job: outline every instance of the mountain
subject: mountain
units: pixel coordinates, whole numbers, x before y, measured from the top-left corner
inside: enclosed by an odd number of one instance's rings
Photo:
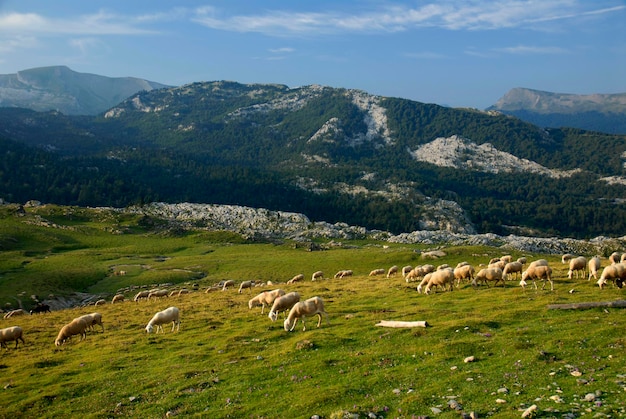
[[[69,115],[94,115],[102,112],[116,105],[130,96],[138,92],[167,87],[166,85],[137,78],[129,77],[112,78],[93,74],[75,72],[64,66],[53,66],[49,67],[36,68],[20,71],[14,74],[0,75],[0,107],[20,107],[40,111],[54,110]]]
[[[556,93],[520,88],[514,88],[508,92],[493,105],[486,110],[491,111],[499,111],[506,114],[515,116],[521,119],[543,127],[571,127],[617,134],[626,134],[626,93],[614,94],[599,94],[583,95]]]
[[[10,108],[0,109],[0,197],[9,203],[32,200],[67,205],[124,207],[155,202],[236,205],[305,214],[310,220],[348,224],[397,234],[421,230],[442,230],[461,233],[532,234],[583,238],[604,235],[615,237],[626,234],[625,179],[626,137],[571,128],[545,129],[502,113],[450,108],[403,99],[378,96],[357,90],[314,86],[295,87],[216,81],[138,92],[105,112],[94,116],[77,116]]]

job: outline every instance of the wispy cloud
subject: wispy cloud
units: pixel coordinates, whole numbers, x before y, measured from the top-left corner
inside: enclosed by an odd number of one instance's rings
[[[269,49],[269,52],[276,54],[287,54],[292,53],[296,50],[294,48],[288,47],[281,47],[283,48],[279,48]]]
[[[404,54],[406,57],[415,59],[426,60],[433,60],[446,59],[449,57],[445,55],[440,53],[429,51],[424,51],[422,52],[409,52]]]
[[[597,3],[585,2],[581,0],[503,0],[495,2],[490,0],[449,0],[431,1],[418,7],[412,7],[401,5],[386,7],[379,10],[357,14],[338,11],[310,12],[292,12],[281,10],[270,11],[260,14],[236,15],[225,15],[219,10],[213,7],[206,7],[195,10],[192,21],[216,30],[243,32],[256,32],[270,35],[329,34],[352,32],[357,33],[364,33],[385,31],[390,32],[402,31],[422,27],[436,27],[451,30],[490,30],[504,28],[519,28],[536,29],[537,24],[548,21],[567,20],[622,12],[626,9],[624,5],[598,8]]]
[[[566,54],[570,52],[563,48],[558,47],[546,46],[540,46],[518,45],[518,46],[499,48],[495,49],[495,51],[513,54],[524,55],[546,54],[550,55],[559,54]]]

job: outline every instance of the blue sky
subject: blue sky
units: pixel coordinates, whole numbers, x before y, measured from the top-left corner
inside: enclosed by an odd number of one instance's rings
[[[625,0],[475,0],[353,1],[239,0],[199,1],[125,0],[87,1],[0,0],[0,75],[35,67],[65,65],[76,71],[114,77],[133,76],[176,86],[197,81],[230,80],[245,83],[278,83],[294,87],[311,84],[360,89],[376,95],[400,97],[430,103],[483,109],[493,104],[511,88],[522,87],[555,92],[585,94],[626,92],[626,4]]]

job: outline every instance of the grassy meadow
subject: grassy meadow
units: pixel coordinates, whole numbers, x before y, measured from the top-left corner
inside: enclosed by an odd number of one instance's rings
[[[330,250],[311,252],[288,243],[247,243],[238,236],[227,232],[156,232],[139,219],[74,208],[39,207],[19,216],[7,206],[0,211],[0,305],[32,304],[30,294],[66,296],[75,291],[97,294],[109,301],[119,288],[171,283],[170,289],[200,287],[189,294],[160,300],[132,302],[135,291],[125,293],[128,302],[59,310],[50,313],[0,320],[0,328],[18,325],[24,329],[25,344],[0,350],[0,418],[35,418],[70,417],[93,418],[134,417],[140,418],[187,417],[226,418],[410,418],[424,416],[453,419],[472,412],[479,417],[519,418],[530,405],[537,405],[534,417],[626,417],[626,316],[623,308],[594,308],[583,310],[547,309],[550,304],[622,300],[626,291],[610,286],[602,290],[586,279],[568,279],[559,255],[522,254],[495,248],[471,247],[443,248],[447,255],[435,261],[422,261],[419,252],[425,247],[371,242],[346,243]],[[508,281],[505,286],[473,288],[466,282],[452,292],[417,294],[415,283],[407,284],[400,275],[391,278],[367,276],[372,269],[429,263],[455,265],[462,260],[477,266],[503,254],[548,259],[554,270],[555,291],[520,288],[517,281]],[[282,318],[274,323],[257,307],[250,310],[246,302],[261,290],[277,288],[299,292],[304,299],[317,295],[324,299],[330,322],[316,328],[317,318],[306,319],[307,330],[283,331]],[[75,317],[95,311],[102,312],[105,330],[96,327],[82,342],[76,337],[59,348],[53,343],[60,328]],[[146,334],[145,326],[154,313],[173,305],[181,309],[181,331],[172,333],[166,324],[164,334]],[[276,285],[248,290],[204,291],[223,279],[271,281]],[[395,329],[375,326],[381,320],[428,321],[428,328]],[[352,268],[354,277],[332,279],[335,271]],[[323,281],[310,281],[311,274],[319,269],[326,273]],[[300,272],[306,280],[289,286],[285,282]],[[450,406],[452,400],[459,404],[458,410]],[[124,277],[113,274],[124,269]]]

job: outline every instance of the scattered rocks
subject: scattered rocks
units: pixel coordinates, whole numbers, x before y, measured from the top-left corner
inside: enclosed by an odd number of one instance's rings
[[[469,356],[465,358],[464,359],[464,363],[469,363],[474,362],[476,361],[476,357],[474,356]]]

